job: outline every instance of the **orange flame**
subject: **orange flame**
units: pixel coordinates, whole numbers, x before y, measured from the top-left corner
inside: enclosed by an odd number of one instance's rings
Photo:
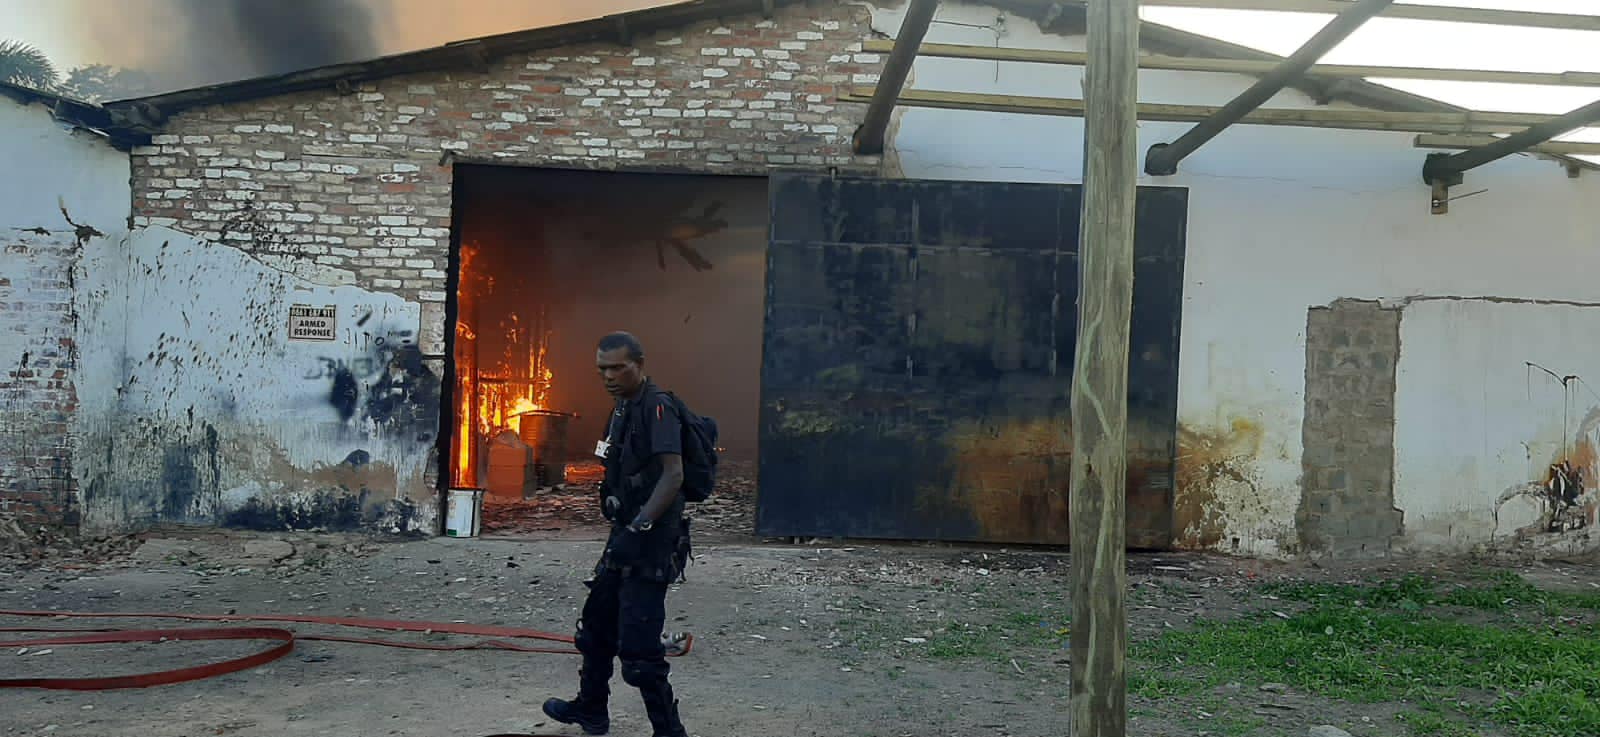
[[[511,323],[505,334],[505,349],[493,366],[484,366],[478,340],[483,330],[477,300],[494,287],[492,277],[472,270],[478,248],[476,244],[463,243],[461,251],[461,282],[458,292],[458,313],[455,354],[458,377],[457,423],[452,484],[469,487],[478,485],[478,460],[482,443],[491,436],[508,429],[520,434],[522,414],[549,408],[550,394],[554,376],[547,362],[550,337],[543,314],[539,315],[534,328],[525,327],[520,316],[512,312],[505,317]]]

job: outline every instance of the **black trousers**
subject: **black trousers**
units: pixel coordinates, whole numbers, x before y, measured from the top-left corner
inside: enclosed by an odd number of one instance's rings
[[[671,691],[667,681],[670,672],[661,638],[665,622],[665,600],[669,584],[624,575],[619,571],[601,569],[593,580],[586,583],[590,590],[583,608],[576,638],[576,647],[584,655],[580,686],[583,695],[603,700],[609,695],[609,682],[613,673],[613,659],[621,660],[624,681],[640,690],[647,704],[663,698],[670,700]]]

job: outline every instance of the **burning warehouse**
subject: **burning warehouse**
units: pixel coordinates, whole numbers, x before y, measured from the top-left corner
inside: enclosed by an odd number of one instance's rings
[[[737,467],[755,462],[767,210],[765,182],[755,178],[462,166],[459,172],[457,223],[460,241],[454,343],[455,432],[452,438],[450,478],[454,488],[482,488],[488,493],[490,517],[507,501],[531,500],[569,483],[588,491],[600,474],[598,460],[582,452],[605,433],[612,407],[595,373],[595,339],[622,326],[652,338],[646,363],[653,378],[696,400],[698,409],[719,419],[728,436],[723,456]]]
[[[1082,3],[1023,0],[943,2],[882,139],[857,138],[908,4],[701,0],[90,107],[17,95],[16,130],[41,130],[71,116],[127,153],[52,152],[92,159],[97,182],[13,183],[0,303],[38,305],[0,312],[0,359],[24,364],[7,378],[1,452],[16,459],[5,496],[44,517],[110,530],[164,522],[276,529],[374,529],[438,535],[449,489],[484,489],[490,510],[512,515],[581,495],[594,480],[590,452],[611,407],[595,375],[595,339],[620,328],[643,337],[651,374],[721,425],[726,458],[754,469],[758,535],[1066,543],[1071,359],[1076,339],[1082,121],[1081,94]],[[1565,140],[1448,176],[1416,150],[1538,124],[1544,116],[1463,111],[1395,88],[1315,70],[1175,167],[1140,180],[1129,377],[1128,539],[1134,547],[1212,549],[1259,555],[1469,549],[1510,539],[1558,549],[1594,549],[1597,422],[1578,381],[1595,325],[1592,146]],[[1141,37],[1155,64],[1141,75],[1143,147],[1175,140],[1282,60],[1267,53],[1150,23]],[[58,150],[28,144],[18,160]]]

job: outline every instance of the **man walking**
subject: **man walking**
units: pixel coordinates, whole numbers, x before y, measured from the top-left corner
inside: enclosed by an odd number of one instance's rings
[[[613,526],[605,549],[594,571],[576,635],[576,646],[583,655],[578,696],[573,700],[550,699],[542,706],[546,715],[562,723],[579,725],[588,735],[605,735],[609,729],[608,697],[614,657],[621,660],[623,680],[640,691],[655,737],[687,737],[668,678],[670,670],[661,637],[665,621],[665,599],[669,584],[681,574],[689,545],[681,487],[684,480],[682,420],[674,402],[644,375],[644,348],[632,334],[620,332],[605,336],[598,344],[597,367],[607,390],[617,401],[605,439],[597,445],[596,454],[604,459],[605,479],[601,488],[602,510]]]

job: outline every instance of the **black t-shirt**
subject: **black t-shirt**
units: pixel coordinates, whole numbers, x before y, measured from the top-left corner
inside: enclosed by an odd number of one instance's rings
[[[607,437],[620,448],[615,460],[608,463],[608,479],[615,479],[623,493],[623,511],[614,522],[612,537],[621,534],[644,534],[644,557],[631,573],[655,580],[666,581],[676,577],[679,564],[672,558],[679,536],[684,533],[682,526],[684,500],[681,494],[654,522],[650,531],[645,533],[625,533],[621,529],[630,523],[647,502],[662,474],[661,456],[665,454],[682,454],[682,422],[675,405],[648,380],[637,398],[623,401],[620,418],[614,411]],[[603,557],[598,569],[615,568],[608,555]]]
[[[635,476],[644,488],[645,499],[661,476],[661,466],[659,456],[665,454],[682,454],[682,423],[676,407],[648,380],[637,398],[624,401],[625,410],[620,434],[612,434],[621,444],[619,459],[623,476]]]

